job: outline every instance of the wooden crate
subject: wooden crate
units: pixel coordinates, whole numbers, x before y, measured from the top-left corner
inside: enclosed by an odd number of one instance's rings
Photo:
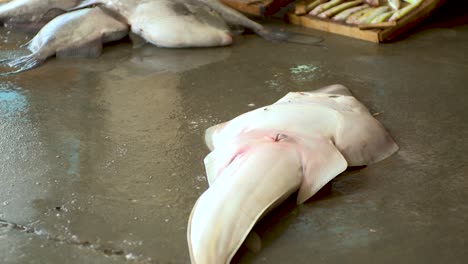
[[[438,7],[446,0],[425,0],[419,7],[408,14],[398,21],[393,24],[387,24],[385,28],[376,29],[361,27],[331,20],[332,19],[324,19],[313,16],[306,15],[302,16],[297,15],[290,11],[287,15],[287,20],[293,24],[346,36],[373,42],[377,43],[390,41],[396,38],[406,31],[417,25],[425,19]]]
[[[293,0],[220,0],[224,3],[229,6],[246,14],[256,16],[270,16],[276,13],[283,7],[295,1]]]

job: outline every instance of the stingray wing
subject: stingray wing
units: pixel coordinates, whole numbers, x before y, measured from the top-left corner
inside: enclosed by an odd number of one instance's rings
[[[222,145],[243,133],[254,130],[271,129],[292,133],[301,137],[322,136],[332,141],[347,160],[349,166],[357,166],[371,164],[386,158],[398,150],[398,146],[378,120],[373,117],[366,107],[350,94],[344,86],[338,85],[332,85],[313,92],[297,92],[289,93],[274,104],[251,111],[241,115],[226,123],[208,129],[205,137],[208,146],[212,149]]]
[[[335,137],[335,144],[351,166],[356,166],[369,165],[385,159],[394,153],[399,149],[396,143],[381,123],[369,114],[365,115],[357,113],[341,113]]]
[[[322,188],[326,184],[341,173],[347,168],[347,161],[331,141],[325,138],[309,138],[301,141],[297,144],[301,146],[301,151],[303,171],[303,176],[301,186],[300,186],[297,198],[297,203],[299,204],[303,203],[310,198]]]

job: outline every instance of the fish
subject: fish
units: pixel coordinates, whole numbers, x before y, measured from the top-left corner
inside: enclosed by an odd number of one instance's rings
[[[126,18],[134,33],[154,45],[168,48],[207,47],[224,46],[232,44],[232,35],[229,31],[233,27],[241,27],[249,29],[265,39],[273,41],[285,41],[294,43],[314,45],[319,44],[323,39],[312,35],[290,32],[266,27],[248,18],[244,15],[217,0],[120,0],[84,0],[77,8],[101,4]]]
[[[103,44],[121,39],[127,35],[128,31],[128,25],[116,18],[99,7],[87,8],[63,14],[55,18],[37,33],[37,35],[26,45],[31,54],[17,58],[11,58],[0,61],[0,63],[6,64],[11,67],[20,69],[10,72],[0,74],[1,75],[7,75],[24,71],[31,69],[40,65],[48,58],[54,55],[58,57],[96,57],[101,54]]]
[[[226,46],[232,44],[233,38],[228,25],[216,12],[208,6],[195,0],[154,0],[150,1],[146,0],[85,0],[78,6],[71,9],[72,10],[95,5],[99,5],[123,17],[127,22],[130,27],[131,37],[132,41],[145,42],[152,44],[159,47],[172,48],[205,47]],[[141,46],[140,43],[135,46]]]
[[[345,170],[349,166],[369,165],[380,161],[390,156],[398,150],[398,146],[382,124],[372,116],[368,109],[355,98],[345,86],[333,85],[309,92],[291,92],[276,102],[241,115],[229,121],[209,128],[205,134],[205,143],[211,151],[204,160],[209,186],[196,202],[189,217],[187,236],[189,251],[192,264],[229,263],[256,223],[266,214],[297,191],[296,204],[304,203],[335,177]]]
[[[0,24],[6,25],[29,24],[36,24],[40,27],[55,17],[66,12],[69,9],[79,4],[81,0],[12,0],[12,1],[0,4]]]
[[[192,1],[155,1],[140,3],[128,17],[128,22],[131,26],[131,31],[141,37],[148,42],[159,47],[172,48],[205,47],[222,46],[232,45],[233,37],[227,24],[220,16],[205,5],[196,4]]]
[[[70,8],[66,9],[67,13],[62,15],[75,14],[74,12],[97,5],[109,15],[126,24],[129,28],[128,34],[135,47],[140,47],[146,43],[165,48],[181,48],[226,46],[233,44],[233,27],[247,27],[266,39],[278,41],[286,39],[291,42],[300,43],[318,44],[322,39],[307,35],[267,29],[256,22],[249,19],[240,13],[214,0],[85,0],[77,4],[69,3]],[[52,32],[61,28],[66,28],[68,23],[73,24],[72,27],[81,27],[91,31],[89,20],[82,17],[77,20],[69,20],[65,19],[53,20],[44,26],[48,35],[53,35],[57,38],[65,38],[61,40],[56,40],[56,44],[61,41],[67,45],[80,40],[66,35]],[[45,56],[37,56],[38,52],[27,57],[22,57],[18,59],[10,59],[2,60],[10,66],[20,68],[19,70],[8,72],[0,75],[8,75],[12,73],[18,73],[40,65],[45,60]],[[33,7],[37,0],[13,0],[17,1],[29,1],[29,8]],[[100,55],[100,48],[103,44],[96,41],[95,49]],[[98,22],[94,30],[99,31],[101,26]],[[60,0],[49,0],[44,2],[59,1]],[[57,26],[57,21],[61,22],[60,26]],[[37,10],[37,14],[44,15]],[[44,37],[44,33],[37,34]],[[65,8],[64,4],[59,8]],[[40,10],[46,10],[41,6]],[[46,55],[51,57],[53,53]]]

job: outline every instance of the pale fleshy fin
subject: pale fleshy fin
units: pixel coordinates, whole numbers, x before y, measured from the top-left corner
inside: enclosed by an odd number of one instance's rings
[[[333,143],[324,138],[306,139],[300,143],[304,145],[303,159],[302,163],[303,167],[303,179],[297,197],[297,203],[299,204],[303,203],[311,197],[330,181],[341,173],[346,170],[348,164],[343,156],[333,144]]]
[[[221,148],[215,149],[205,157],[204,161],[208,182],[210,186],[213,184],[216,178],[235,158],[240,152],[245,151],[249,148],[250,145],[254,144],[255,138],[253,140],[247,137],[248,138],[242,137],[238,138],[233,142],[226,144]]]
[[[228,123],[226,122],[208,128],[205,132],[205,142],[207,146],[210,150],[212,150],[214,149],[213,138],[217,132],[221,130],[221,129]]]
[[[217,152],[213,151],[205,157],[204,162],[206,172],[207,176],[208,184],[211,186],[213,183],[219,170],[220,166],[219,158],[217,156]]]
[[[399,148],[393,139],[381,123],[370,114],[363,115],[362,113],[348,112],[343,112],[338,123],[334,140],[335,144],[351,166],[356,166],[369,165],[375,163],[384,159],[396,152]]]

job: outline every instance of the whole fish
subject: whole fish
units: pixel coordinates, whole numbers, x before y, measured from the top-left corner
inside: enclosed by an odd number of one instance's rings
[[[69,9],[79,4],[80,0],[14,0],[0,5],[0,23],[7,24],[32,23],[42,23],[46,22]]]
[[[101,4],[125,17],[132,28],[132,32],[142,37],[149,42],[158,46],[169,47],[204,47],[229,45],[233,41],[228,26],[247,28],[264,38],[269,40],[284,41],[307,44],[317,44],[323,40],[314,36],[269,29],[252,20],[235,10],[223,4],[217,0],[86,0],[78,7]]]
[[[189,220],[187,237],[192,264],[228,263],[249,234],[252,228],[263,216],[297,190],[297,204],[305,202],[327,183],[350,166],[368,165],[386,158],[398,150],[398,147],[385,129],[369,112],[366,107],[356,100],[344,86],[335,85],[312,92],[290,93],[272,105],[263,107],[244,114],[228,122],[209,128],[206,133],[206,143],[212,152],[205,158],[205,166],[210,187],[203,193],[194,206]]]
[[[77,8],[85,7],[93,5],[100,5],[118,14],[124,18],[130,26],[132,34],[132,40],[137,40],[140,38],[147,42],[160,47],[176,48],[221,46],[230,45],[232,42],[232,37],[229,26],[220,15],[208,6],[195,0],[84,0]]]
[[[127,24],[115,18],[98,7],[78,10],[61,15],[55,18],[43,28],[38,33],[26,46],[31,52],[31,54],[18,58],[7,59],[0,62],[8,64],[10,67],[19,68],[17,71],[7,73],[3,75],[24,71],[35,67],[41,64],[49,57],[55,55],[58,57],[95,57],[101,54],[103,43],[119,40],[127,35],[128,31]]]
[[[196,4],[192,1],[174,0],[172,1],[152,1],[139,4],[132,13],[127,16],[132,32],[138,35],[150,43],[160,47],[178,48],[197,47],[226,46],[232,44],[233,39],[229,27],[219,15],[208,7],[204,5]]]

